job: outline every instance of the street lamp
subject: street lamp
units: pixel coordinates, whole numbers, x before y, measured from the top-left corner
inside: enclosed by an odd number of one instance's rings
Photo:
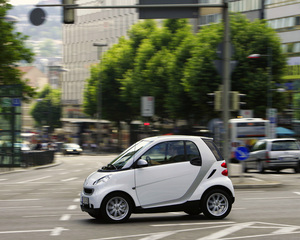
[[[99,72],[99,80],[98,84],[97,99],[97,128],[98,132],[97,136],[98,138],[97,140],[99,149],[100,151],[100,147],[99,144],[102,139],[101,138],[101,130],[102,106],[102,91],[100,77],[100,70]],[[107,44],[103,43],[99,43],[95,42],[97,43],[93,43],[93,47],[94,46],[98,48],[98,53],[99,59],[101,62],[102,48],[103,47],[109,46]]]
[[[273,111],[272,106],[272,91],[271,87],[272,77],[272,48],[270,47],[268,47],[268,54],[252,54],[247,57],[248,58],[254,59],[263,57],[267,57],[269,74],[268,78],[267,89],[267,119],[269,119],[271,124],[269,136],[272,138],[276,137],[275,136],[275,111]]]

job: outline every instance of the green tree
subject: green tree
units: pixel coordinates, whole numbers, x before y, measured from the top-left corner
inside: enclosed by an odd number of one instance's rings
[[[272,64],[272,76],[271,89],[275,89],[277,84],[282,82],[282,78],[286,64],[286,58],[281,52],[279,37],[273,29],[267,26],[267,23],[263,20],[249,21],[243,14],[232,14],[230,18],[231,34],[231,38],[235,53],[232,58],[238,62],[237,66],[231,77],[231,90],[238,91],[247,95],[245,100],[248,109],[253,109],[256,116],[261,117],[265,116],[267,101],[267,95],[268,83],[270,75],[268,64]],[[199,107],[199,113],[206,115],[208,109],[206,103],[208,101],[206,93],[217,90],[221,82],[221,77],[216,71],[213,65],[213,60],[218,58],[216,53],[217,45],[222,41],[223,29],[223,24],[215,24],[203,28],[197,35],[197,44],[189,61],[185,69],[184,85],[186,90],[197,104]],[[273,107],[277,108],[281,111],[285,102],[284,95],[273,92]],[[249,59],[248,56],[254,53],[258,53],[264,55],[269,55],[270,49],[272,53],[272,61],[268,62],[268,57],[262,57],[259,59]]]
[[[36,123],[37,126],[40,127],[46,125],[50,127],[50,131],[52,132],[54,128],[58,128],[62,126],[61,125],[60,119],[62,115],[61,98],[61,94],[60,90],[53,89],[48,85],[44,87],[44,88],[37,96],[36,102],[32,107],[30,113],[34,119]]]
[[[176,87],[181,85],[179,80],[177,85],[175,81],[173,81],[173,85],[169,83],[173,76],[173,74],[181,74],[176,68],[177,66],[171,65],[174,58],[174,53],[179,46],[189,37],[192,36],[191,28],[184,19],[170,20],[165,20],[162,27],[158,27],[157,25],[151,25],[151,31],[147,37],[139,41],[139,45],[135,44],[134,46],[138,46],[135,56],[133,69],[131,69],[126,74],[123,82],[124,95],[126,100],[138,117],[140,110],[140,100],[141,96],[146,96],[150,95],[155,97],[155,115],[165,118],[169,118],[175,115],[172,111],[173,109],[174,103],[171,98],[173,96],[179,96],[177,95],[172,95]],[[182,106],[190,103],[187,98],[183,98],[186,102],[176,100]],[[186,111],[180,115],[183,116]]]
[[[20,61],[33,62],[33,54],[30,49],[25,47],[25,41],[28,37],[23,35],[19,32],[14,32],[14,23],[6,20],[6,15],[8,10],[12,8],[12,5],[8,4],[6,0],[0,0],[0,28],[1,32],[0,43],[0,85],[21,84],[23,91],[23,100],[27,100],[32,97],[33,97],[35,93],[34,89],[29,86],[27,80],[21,80],[21,73],[16,67],[16,63]]]
[[[99,81],[103,91],[103,116],[110,120],[119,120],[139,118],[140,114],[140,97],[150,95],[155,97],[155,114],[160,117],[179,119],[208,121],[211,117],[215,117],[217,113],[213,111],[213,107],[207,104],[210,99],[206,94],[218,90],[222,81],[215,67],[213,62],[217,57],[216,51],[218,44],[222,42],[223,34],[223,27],[221,23],[204,27],[196,34],[192,34],[191,28],[185,19],[164,20],[161,28],[156,21],[150,20],[139,22],[133,26],[128,32],[129,39],[121,38],[118,44],[109,49],[102,59],[101,64],[91,69],[91,77],[87,82],[87,86],[85,94],[85,111],[90,115],[95,112],[97,92]],[[231,14],[231,37],[235,50],[233,58],[238,61],[238,65],[232,75],[232,90],[247,94],[247,108],[254,109],[256,116],[263,117],[265,113],[267,98],[266,94],[269,77],[268,58],[261,58],[256,62],[246,57],[253,53],[259,53],[263,55],[268,55],[268,49],[272,49],[272,76],[271,89],[275,88],[277,83],[281,83],[286,60],[280,49],[280,41],[274,30],[268,27],[265,21],[258,20],[251,22],[244,16],[240,14]],[[273,91],[274,107],[282,108],[285,96]]]

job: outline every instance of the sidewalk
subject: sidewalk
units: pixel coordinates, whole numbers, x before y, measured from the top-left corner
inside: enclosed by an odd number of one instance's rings
[[[240,164],[229,164],[229,176],[231,180],[233,183],[235,189],[243,189],[264,188],[271,188],[283,186],[281,182],[277,182],[271,181],[265,179],[259,178],[259,175],[254,177],[251,173],[242,173]]]

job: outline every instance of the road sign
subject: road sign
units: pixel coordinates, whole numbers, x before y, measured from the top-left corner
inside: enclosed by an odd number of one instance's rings
[[[238,147],[235,152],[235,156],[237,160],[246,160],[249,156],[249,152],[248,148],[244,147]]]
[[[154,102],[155,100],[153,96],[144,96],[142,97],[141,98],[141,115],[145,117],[152,117],[154,114]]]
[[[12,106],[11,103],[11,98],[5,97],[3,97],[1,102],[1,106],[4,107],[11,107]]]
[[[21,106],[21,99],[19,98],[13,98],[12,101],[12,106],[17,107],[17,106]]]
[[[44,23],[46,19],[46,14],[44,10],[40,8],[35,8],[31,11],[30,16],[30,21],[33,25],[38,26]]]

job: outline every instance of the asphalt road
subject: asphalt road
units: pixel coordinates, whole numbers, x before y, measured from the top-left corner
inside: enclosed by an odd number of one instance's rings
[[[236,201],[230,214],[226,219],[218,221],[207,220],[203,215],[192,217],[182,212],[170,213],[132,215],[128,222],[123,224],[108,224],[94,220],[88,214],[81,212],[79,204],[79,196],[84,179],[92,172],[112,160],[114,156],[58,156],[56,161],[61,162],[58,166],[36,170],[30,170],[0,175],[0,239],[9,240],[34,239],[54,239],[81,240],[110,239],[151,240],[162,239],[166,240],[183,239],[197,240],[202,239],[285,239],[300,239],[300,174],[294,174],[288,170],[281,173],[267,173],[262,175],[253,172],[254,177],[258,179],[262,178],[281,179],[283,184],[280,188],[242,189],[236,189]]]

